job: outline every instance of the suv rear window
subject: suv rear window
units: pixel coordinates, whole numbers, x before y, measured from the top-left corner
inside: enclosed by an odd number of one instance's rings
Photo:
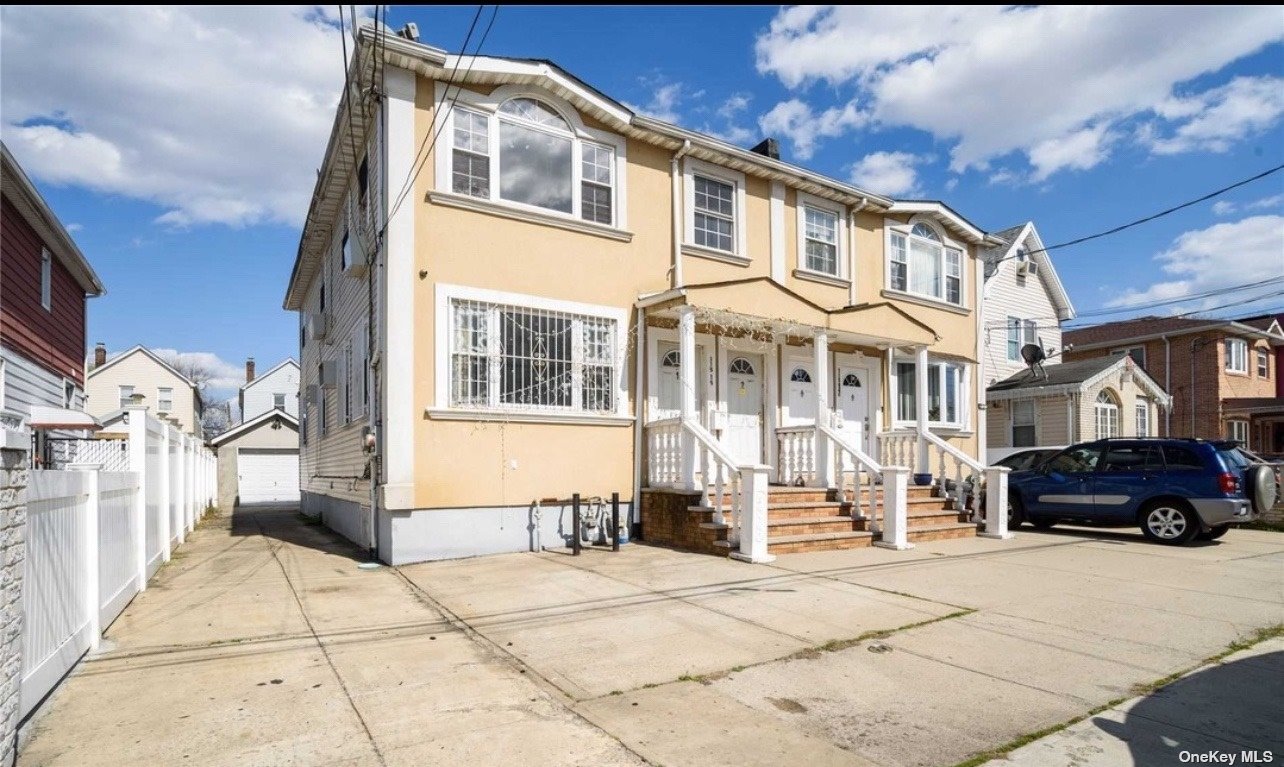
[[[1240,449],[1233,447],[1224,449],[1218,449],[1217,452],[1227,466],[1233,469],[1245,469],[1253,463]]]
[[[1193,449],[1184,446],[1170,445],[1163,445],[1163,451],[1168,470],[1204,470],[1204,463]]]

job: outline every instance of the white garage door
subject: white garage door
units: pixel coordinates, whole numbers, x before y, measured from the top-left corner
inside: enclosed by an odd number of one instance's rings
[[[279,450],[241,448],[237,454],[239,503],[244,504],[279,502],[297,503],[300,499],[298,452],[294,450]]]

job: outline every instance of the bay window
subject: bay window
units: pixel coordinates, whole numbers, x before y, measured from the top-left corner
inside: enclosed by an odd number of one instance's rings
[[[1022,401],[1013,401],[1011,409],[1012,423],[1011,447],[1032,447],[1037,444],[1036,427],[1036,402],[1032,400],[1024,400]]]
[[[936,230],[927,224],[921,222],[914,225],[908,233],[892,231],[889,236],[889,284],[892,290],[901,291],[962,306],[963,284],[963,251],[947,245]]]
[[[928,419],[930,424],[942,426],[961,427],[965,422],[966,405],[964,401],[964,368],[960,364],[930,361],[926,367],[928,396]],[[897,420],[911,422],[917,421],[917,406],[916,365],[912,362],[897,363],[896,393]]]
[[[607,414],[617,411],[617,323],[616,319],[460,298],[450,299],[450,322],[449,405],[453,408],[560,411],[574,413]]]
[[[617,155],[624,142],[573,122],[547,102],[525,95],[494,102],[487,97],[463,91],[458,103],[451,107],[451,130],[448,146],[443,148],[438,178],[448,179],[450,192],[609,226],[619,226]]]

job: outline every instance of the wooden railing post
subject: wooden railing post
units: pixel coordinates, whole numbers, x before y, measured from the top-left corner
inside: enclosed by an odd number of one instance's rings
[[[742,508],[739,544],[739,550],[731,553],[731,557],[738,560],[753,563],[769,563],[776,558],[768,553],[768,527],[767,523],[768,487],[768,474],[771,467],[764,465],[744,465],[739,468],[741,479],[741,502]]]
[[[875,541],[874,546],[902,550],[914,547],[908,541],[907,495],[910,470],[906,467],[894,466],[883,466],[883,519],[881,540]]]
[[[1009,468],[1000,466],[990,466],[985,469],[986,486],[985,527],[980,537],[1000,539],[1009,539],[1015,536],[1008,529],[1008,497],[1008,480]]]

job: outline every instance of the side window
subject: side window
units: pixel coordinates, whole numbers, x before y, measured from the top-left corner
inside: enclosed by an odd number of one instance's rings
[[[1195,451],[1189,447],[1172,445],[1164,445],[1163,452],[1167,469],[1173,471],[1204,470],[1204,464]]]
[[[1152,445],[1117,445],[1111,444],[1107,450],[1100,471],[1105,472],[1130,472],[1162,469],[1163,463],[1157,447]]]
[[[1068,449],[1057,455],[1048,462],[1047,467],[1050,471],[1064,474],[1090,472],[1095,471],[1100,455],[1101,448],[1099,444],[1089,444]]]

